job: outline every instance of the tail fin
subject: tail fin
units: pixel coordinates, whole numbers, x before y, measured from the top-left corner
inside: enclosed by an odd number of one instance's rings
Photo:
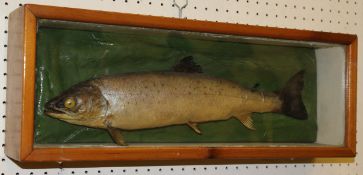
[[[307,112],[302,99],[302,95],[301,94],[303,89],[304,83],[304,75],[305,71],[301,70],[292,77],[290,79],[287,83],[285,87],[283,89],[280,94],[280,99],[282,102],[281,112],[286,115],[293,118],[301,120],[307,119]]]

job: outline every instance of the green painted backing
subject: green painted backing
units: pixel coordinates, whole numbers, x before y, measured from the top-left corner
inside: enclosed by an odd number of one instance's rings
[[[194,37],[178,32],[147,32],[140,30],[132,30],[125,32],[107,32],[61,29],[40,27],[37,34],[37,38],[35,120],[35,144],[88,143],[112,143],[111,138],[105,130],[89,128],[74,125],[46,116],[43,112],[45,102],[78,82],[103,75],[109,75],[143,71],[163,71],[168,70],[182,58],[188,56],[193,56],[197,64],[201,65],[205,74],[234,81],[245,87],[253,87],[258,84],[258,90],[265,91],[276,91],[282,88],[288,79],[300,70],[305,69],[305,87],[303,93],[303,97],[309,116],[308,120],[297,120],[278,114],[269,113],[253,114],[254,123],[257,130],[253,131],[247,129],[235,119],[223,121],[205,123],[199,125],[203,135],[198,135],[185,125],[173,126],[161,128],[131,131],[123,132],[127,143],[215,143],[258,142],[294,142],[298,143],[315,142],[317,133],[316,112],[316,65],[314,49],[301,47],[265,45],[226,41],[223,37],[211,40],[206,37]]]

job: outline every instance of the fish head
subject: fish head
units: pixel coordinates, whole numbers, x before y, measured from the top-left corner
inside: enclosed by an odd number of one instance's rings
[[[64,92],[58,96],[50,100],[45,104],[45,108],[44,113],[52,117],[71,123],[78,124],[89,123],[93,120],[99,120],[100,118],[104,118],[107,112],[108,104],[107,100],[104,97],[98,87],[89,83],[82,83],[72,87]]]

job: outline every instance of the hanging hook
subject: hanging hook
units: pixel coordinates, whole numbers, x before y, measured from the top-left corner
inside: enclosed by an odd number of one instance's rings
[[[185,0],[185,4],[183,6],[179,6],[176,2],[176,0],[173,0],[173,5],[174,5],[178,8],[179,12],[179,18],[182,18],[182,13],[183,9],[187,7],[188,4],[188,0]]]

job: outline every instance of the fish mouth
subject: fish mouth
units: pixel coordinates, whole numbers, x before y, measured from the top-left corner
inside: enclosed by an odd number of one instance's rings
[[[48,115],[53,114],[65,114],[65,112],[59,109],[57,109],[55,104],[54,101],[50,101],[46,103],[44,107],[44,113]]]
[[[56,100],[52,100],[48,102],[47,102],[44,107],[44,114],[45,114],[53,118],[54,118],[66,121],[74,120],[78,120],[68,115],[67,112],[62,109],[60,109],[56,106],[57,102]]]
[[[44,111],[45,114],[53,118],[54,118],[66,121],[77,120],[77,119],[71,117],[66,114],[66,112],[56,109],[52,108],[45,108]]]
[[[44,110],[44,113],[48,115],[51,114],[66,114],[64,112],[53,108],[47,108],[47,106]]]

